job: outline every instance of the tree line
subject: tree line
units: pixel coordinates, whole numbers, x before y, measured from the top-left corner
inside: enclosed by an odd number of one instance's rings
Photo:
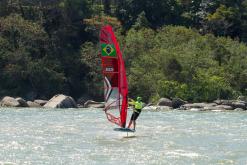
[[[161,97],[178,97],[191,101],[209,101],[219,98],[230,99],[242,95],[247,95],[247,49],[246,45],[247,39],[247,0],[230,1],[206,0],[193,1],[185,0],[170,0],[166,1],[160,0],[155,1],[149,0],[45,0],[38,1],[27,0],[1,0],[0,5],[0,96],[8,95],[15,96],[21,96],[25,98],[42,98],[46,99],[57,93],[62,93],[70,95],[76,98],[83,97],[91,97],[102,100],[103,90],[98,46],[98,38],[100,26],[104,24],[111,24],[115,30],[123,52],[126,65],[131,97],[141,95],[147,101],[155,101]]]

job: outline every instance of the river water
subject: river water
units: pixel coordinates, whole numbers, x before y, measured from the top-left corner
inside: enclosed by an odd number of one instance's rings
[[[109,123],[106,119],[104,113],[99,109],[11,109],[6,109],[2,108],[0,111],[0,165],[10,165],[14,164],[27,165],[31,164],[38,165],[54,165],[58,164],[71,165],[101,165],[108,164],[112,165],[141,164],[149,165],[170,164],[230,164],[228,165],[238,164],[242,165],[247,164],[247,112],[202,112],[180,111],[167,111],[159,112],[143,111],[137,122],[137,132],[127,134],[113,131],[114,125]]]

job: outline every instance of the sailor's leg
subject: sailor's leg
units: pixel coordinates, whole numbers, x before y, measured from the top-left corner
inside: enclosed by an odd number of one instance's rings
[[[131,118],[129,123],[128,128],[130,128],[134,119],[134,114],[136,113],[132,113]]]
[[[130,120],[128,127],[129,129],[132,124],[133,120]]]

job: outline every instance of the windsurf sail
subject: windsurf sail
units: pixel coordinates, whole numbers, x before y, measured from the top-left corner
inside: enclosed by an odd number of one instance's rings
[[[120,48],[111,26],[108,25],[101,28],[100,35],[101,56],[102,62],[102,71],[104,78],[104,88],[105,108],[104,110],[109,121],[118,125],[123,128],[125,128],[127,115],[128,101],[127,97],[128,93],[128,86],[125,69],[124,62]]]

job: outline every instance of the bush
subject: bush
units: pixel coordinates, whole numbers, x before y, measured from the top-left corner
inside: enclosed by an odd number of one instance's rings
[[[167,26],[155,32],[149,29],[130,30],[126,37],[126,44],[127,46],[124,52],[128,69],[128,76],[130,87],[130,91],[131,95],[144,95],[143,97],[147,100],[154,100],[154,98],[165,97],[179,97],[186,100],[197,101],[211,101],[218,98],[227,99],[235,98],[239,94],[243,94],[247,86],[246,76],[244,76],[247,70],[247,55],[247,46],[243,44],[228,38],[217,38],[211,35],[202,36],[195,31],[182,27]]]

